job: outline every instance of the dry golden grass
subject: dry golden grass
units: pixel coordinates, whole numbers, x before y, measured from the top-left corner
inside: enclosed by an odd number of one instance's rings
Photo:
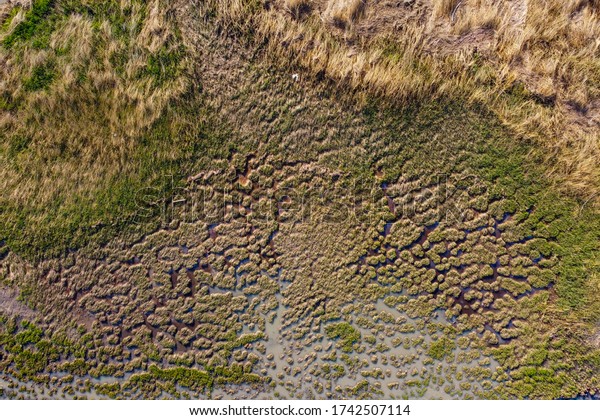
[[[216,10],[223,26],[252,27],[263,42],[286,62],[302,66],[314,73],[323,73],[349,87],[381,95],[400,102],[416,98],[434,98],[439,95],[458,96],[486,105],[520,136],[531,139],[547,150],[549,173],[564,190],[600,205],[600,42],[600,10],[596,1],[518,0],[510,2],[471,0],[430,2],[423,0],[414,2],[414,14],[392,8],[386,9],[378,3],[337,1],[315,2],[312,14],[322,19],[291,20],[276,9],[265,10],[248,2],[245,10],[240,10],[240,1],[212,0],[203,4]],[[363,21],[386,15],[397,18],[400,25],[393,29],[386,26],[373,30],[372,24],[365,37]],[[342,38],[328,17],[334,10],[344,10],[340,19],[347,29]],[[356,25],[356,11],[366,6],[365,17]]]
[[[366,0],[330,0],[327,7],[325,14],[330,21],[335,25],[341,27],[347,27],[351,25],[359,18],[360,14],[364,11]]]
[[[149,4],[147,13],[141,3],[122,0],[122,8],[131,7],[131,14],[127,24],[129,28],[141,27],[130,45],[126,45],[121,37],[114,33],[114,26],[107,20],[101,21],[95,31],[91,19],[77,14],[70,15],[51,35],[47,49],[25,49],[18,52],[0,51],[0,61],[6,64],[1,68],[0,94],[20,105],[11,112],[1,112],[0,131],[18,133],[31,139],[30,147],[40,159],[49,155],[59,155],[58,145],[79,156],[74,165],[89,165],[93,168],[87,176],[93,177],[106,171],[119,170],[119,161],[135,148],[134,137],[157,120],[169,102],[186,91],[190,83],[182,74],[157,86],[155,76],[144,73],[150,57],[159,54],[166,55],[178,47],[173,42],[172,26],[166,21],[168,9],[158,0]],[[32,76],[33,69],[52,65],[54,79],[48,88],[28,92],[22,81]],[[55,188],[46,188],[60,180],[73,181],[71,175],[77,172],[67,162],[57,161],[55,167],[47,169],[54,174],[39,199],[51,199]],[[1,165],[0,176],[3,180],[1,187],[6,191],[6,183],[20,182],[18,177],[10,173],[12,165]],[[15,188],[13,200],[28,195],[24,190]],[[29,155],[24,165],[35,165],[40,162]],[[59,54],[67,50],[70,54]]]
[[[38,213],[40,220],[49,215],[41,210],[61,207],[76,208],[86,201],[102,201],[97,191],[111,189],[112,185],[130,177],[135,180],[144,169],[134,163],[148,145],[141,143],[144,135],[157,124],[172,102],[190,90],[189,64],[181,49],[172,20],[172,7],[160,0],[146,1],[114,0],[116,7],[109,12],[99,11],[94,14],[66,13],[61,12],[70,3],[57,0],[46,21],[51,27],[36,27],[32,40],[17,43],[13,47],[0,46],[0,145],[0,190],[2,194],[0,205],[3,209],[27,209],[29,218]],[[0,43],[12,33],[17,24],[14,19],[24,20],[26,12],[24,8],[0,34]],[[2,228],[17,222],[7,211]],[[81,1],[92,10],[98,4],[92,1]],[[158,156],[143,158],[160,162]],[[29,219],[27,225],[35,226],[34,220]]]
[[[308,0],[285,0],[284,5],[285,9],[295,18],[299,18],[301,14],[310,10],[311,2]]]
[[[495,30],[510,24],[509,21],[511,14],[507,12],[506,8],[502,8],[502,3],[482,0],[463,0],[454,7],[452,14],[452,33],[460,35],[465,35],[476,29]]]
[[[433,16],[436,18],[451,18],[462,1],[460,0],[432,0],[433,5]]]

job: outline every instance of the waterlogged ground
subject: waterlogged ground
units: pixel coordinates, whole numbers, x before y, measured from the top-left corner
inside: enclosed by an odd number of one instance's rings
[[[597,273],[598,217],[591,210],[553,192],[536,168],[538,157],[532,147],[516,147],[510,133],[483,111],[452,102],[398,108],[336,92],[326,81],[294,80],[289,73],[271,69],[234,42],[215,37],[207,27],[197,27],[188,41],[201,56],[196,69],[202,89],[202,106],[219,118],[224,153],[190,175],[166,195],[152,187],[136,192],[139,209],[129,223],[157,222],[144,235],[121,235],[101,245],[93,243],[55,258],[26,259],[2,244],[0,267],[0,372],[0,394],[5,398],[569,398],[598,390],[599,350],[592,306],[588,306],[589,280]]]
[[[365,186],[355,182],[361,179],[329,163],[333,156],[349,152],[344,147],[304,161],[288,160],[268,151],[269,143],[259,145],[250,155],[236,154],[209,172],[195,174],[177,196],[160,204],[168,224],[132,243],[118,239],[100,248],[91,246],[60,258],[30,263],[7,251],[2,261],[2,274],[7,284],[20,288],[20,301],[5,306],[2,341],[5,397],[184,397],[329,398],[333,397],[414,398],[497,397],[511,395],[511,368],[520,352],[532,369],[541,370],[553,350],[564,355],[544,317],[556,301],[561,265],[559,236],[564,222],[553,212],[503,196],[497,183],[465,172],[444,177],[423,175],[410,150],[401,164],[404,172],[395,180],[382,157]],[[530,347],[531,333],[547,341],[542,348]],[[441,164],[466,166],[459,153]],[[39,325],[27,324],[35,315],[25,304],[38,309]],[[474,161],[481,159],[461,145],[464,155]],[[143,196],[148,204],[157,201],[148,190]],[[375,129],[370,136],[384,135],[385,130]],[[426,165],[436,165],[433,153]],[[364,159],[367,151],[355,152]]]

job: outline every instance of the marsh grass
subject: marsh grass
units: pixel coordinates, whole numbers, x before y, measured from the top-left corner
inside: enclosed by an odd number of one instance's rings
[[[202,165],[203,156],[219,152],[221,145],[211,139],[219,135],[208,131],[210,112],[202,107],[202,100],[168,5],[161,1],[146,2],[130,1],[43,1],[39,0],[28,11],[11,13],[22,18],[19,23],[6,26],[0,34],[0,59],[4,64],[0,70],[0,165],[1,211],[0,234],[15,251],[30,255],[44,251],[55,252],[78,246],[85,237],[118,231],[135,211],[136,192],[150,186],[160,189],[173,188],[172,176],[179,180],[186,171],[184,165]]]
[[[339,339],[341,347],[344,352],[351,352],[354,344],[358,343],[361,339],[361,335],[359,331],[351,325],[345,322],[340,323],[332,324],[325,327],[325,332],[328,338],[334,340]]]
[[[507,210],[519,220],[510,237],[489,239],[512,241],[532,235],[538,238],[530,245],[515,245],[523,255],[534,258],[553,256],[543,273],[555,280],[556,297],[547,290],[519,299],[498,299],[498,312],[488,312],[493,327],[507,337],[508,344],[482,342],[477,339],[483,328],[480,316],[465,319],[456,308],[456,325],[443,330],[444,337],[428,345],[418,335],[412,322],[396,324],[406,350],[419,346],[431,361],[474,358],[472,352],[454,351],[453,338],[471,335],[473,347],[497,359],[502,369],[488,376],[502,383],[495,389],[489,388],[489,397],[571,397],[593,385],[598,351],[585,343],[600,310],[593,302],[597,284],[586,279],[597,274],[593,254],[597,248],[598,220],[588,208],[578,213],[577,203],[555,193],[544,176],[543,151],[525,142],[514,142],[514,136],[484,107],[472,107],[459,100],[414,103],[408,107],[391,105],[385,98],[371,98],[363,103],[333,82],[305,79],[303,87],[290,80],[288,68],[276,69],[258,56],[249,65],[240,59],[222,73],[223,62],[211,61],[214,84],[204,84],[206,104],[224,104],[217,115],[232,131],[227,132],[210,120],[211,111],[191,94],[173,102],[145,134],[129,160],[143,165],[140,175],[123,171],[106,190],[108,196],[94,196],[79,205],[88,212],[98,202],[109,216],[123,215],[137,185],[152,185],[153,169],[165,164],[215,158],[223,172],[206,181],[212,189],[224,188],[232,179],[238,190],[229,191],[252,209],[253,217],[235,211],[211,233],[203,221],[158,230],[127,245],[118,237],[106,247],[81,249],[56,259],[46,259],[29,271],[26,263],[12,253],[0,268],[20,286],[23,298],[62,326],[65,311],[77,306],[95,313],[100,320],[87,339],[91,350],[86,358],[92,378],[121,375],[121,370],[137,373],[129,380],[98,386],[98,392],[111,397],[127,397],[134,389],[156,398],[178,385],[203,391],[224,383],[263,381],[251,364],[231,366],[244,350],[266,338],[261,333],[238,335],[240,324],[254,323],[262,331],[261,317],[282,302],[287,309],[282,334],[295,344],[309,338],[320,321],[325,337],[340,349],[328,356],[331,379],[358,372],[368,339],[361,340],[361,331],[351,324],[351,316],[361,311],[362,299],[372,302],[390,293],[388,302],[423,324],[437,304],[426,278],[408,276],[404,271],[391,271],[403,263],[423,270],[435,253],[419,244],[388,263],[385,253],[390,237],[381,237],[386,222],[394,220],[386,203],[375,202],[366,209],[375,219],[360,219],[360,225],[321,223],[321,218],[307,224],[275,223],[263,226],[254,218],[258,212],[251,204],[274,195],[275,185],[311,190],[337,209],[339,196],[331,195],[333,179],[395,181],[404,175],[417,185],[442,170],[454,173],[471,170],[490,185],[491,202],[478,200],[477,210],[501,218]],[[247,46],[245,38],[238,43],[209,44],[193,51],[200,57],[239,57]],[[365,380],[336,391],[349,396],[379,396],[371,381],[381,378],[381,370],[365,369]],[[404,383],[421,397],[430,379],[414,368]],[[138,345],[142,356],[122,363],[104,363],[106,353],[130,358],[129,345]],[[448,394],[459,398],[473,383],[470,376],[454,370],[462,388],[448,388]],[[453,259],[457,266],[464,262],[474,270],[488,253],[484,251]],[[214,269],[213,275],[196,269],[196,286],[186,274],[200,258]],[[275,296],[280,284],[263,273],[292,280],[281,302]],[[419,298],[402,301],[403,280],[411,280]],[[172,318],[203,323],[193,330],[200,340],[192,339],[191,328],[172,325]],[[182,133],[176,152],[159,141],[173,133]],[[347,268],[371,250],[375,251],[356,274]],[[381,326],[396,320],[373,313],[362,326],[371,329],[376,314]],[[14,138],[14,154],[27,149],[30,138]],[[144,323],[136,323],[150,312],[149,324],[162,330],[149,334]],[[501,286],[518,294],[522,283],[504,281]],[[409,225],[406,246],[414,242],[417,225]],[[11,246],[28,237],[29,229],[11,237]],[[59,267],[69,267],[55,278],[41,274]],[[41,219],[25,228],[51,226],[52,220]],[[77,237],[77,225],[72,232],[54,227],[56,234]],[[121,315],[113,316],[119,310],[132,336],[122,335]],[[165,298],[163,308],[151,307],[152,297]],[[243,293],[212,293],[210,286]],[[133,279],[137,293],[129,293],[129,283],[121,279]],[[329,206],[319,200],[316,212],[326,212]],[[70,211],[59,221],[69,221],[78,213]],[[166,273],[180,266],[176,281]],[[84,369],[71,361],[63,369]],[[174,354],[178,339],[186,347]],[[275,229],[280,229],[274,247],[271,240]],[[59,203],[53,216],[68,208]],[[50,364],[50,369],[61,371],[63,365]],[[268,297],[269,307],[257,302]],[[476,229],[470,236],[483,239]],[[383,353],[384,343],[373,344]],[[199,125],[206,128],[195,138]],[[512,328],[502,328],[515,318]],[[515,87],[515,95],[527,94]],[[72,293],[65,294],[65,281]],[[43,232],[52,239],[52,229]],[[248,311],[248,301],[257,311]],[[11,276],[23,269],[27,274]],[[184,309],[194,303],[192,313]],[[235,89],[223,90],[236,82]]]

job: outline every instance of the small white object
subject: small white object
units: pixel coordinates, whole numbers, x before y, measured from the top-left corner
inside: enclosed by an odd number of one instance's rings
[[[298,73],[296,73],[292,75],[292,79],[296,82],[298,82],[300,79],[300,77]]]

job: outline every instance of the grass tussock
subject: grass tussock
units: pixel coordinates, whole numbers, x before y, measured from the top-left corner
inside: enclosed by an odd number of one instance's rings
[[[563,191],[579,196],[584,201],[600,205],[600,117],[599,62],[600,14],[596,2],[573,0],[490,2],[475,0],[447,0],[431,3],[415,1],[413,16],[407,12],[397,17],[408,16],[395,30],[383,26],[368,33],[345,31],[343,38],[333,28],[335,22],[327,18],[335,9],[348,29],[365,3],[332,0],[315,6],[314,14],[320,14],[321,19],[292,20],[277,10],[260,8],[257,1],[212,0],[203,4],[214,12],[224,28],[233,27],[253,33],[256,41],[266,45],[285,64],[304,67],[314,74],[324,74],[352,90],[359,90],[386,97],[400,103],[422,98],[458,96],[491,109],[516,135],[535,142],[546,151],[548,172]],[[363,19],[377,19],[380,9],[372,9]],[[375,3],[368,8],[384,7]]]
[[[366,0],[330,0],[325,14],[330,21],[336,26],[344,28],[352,25],[360,16],[364,12]]]

